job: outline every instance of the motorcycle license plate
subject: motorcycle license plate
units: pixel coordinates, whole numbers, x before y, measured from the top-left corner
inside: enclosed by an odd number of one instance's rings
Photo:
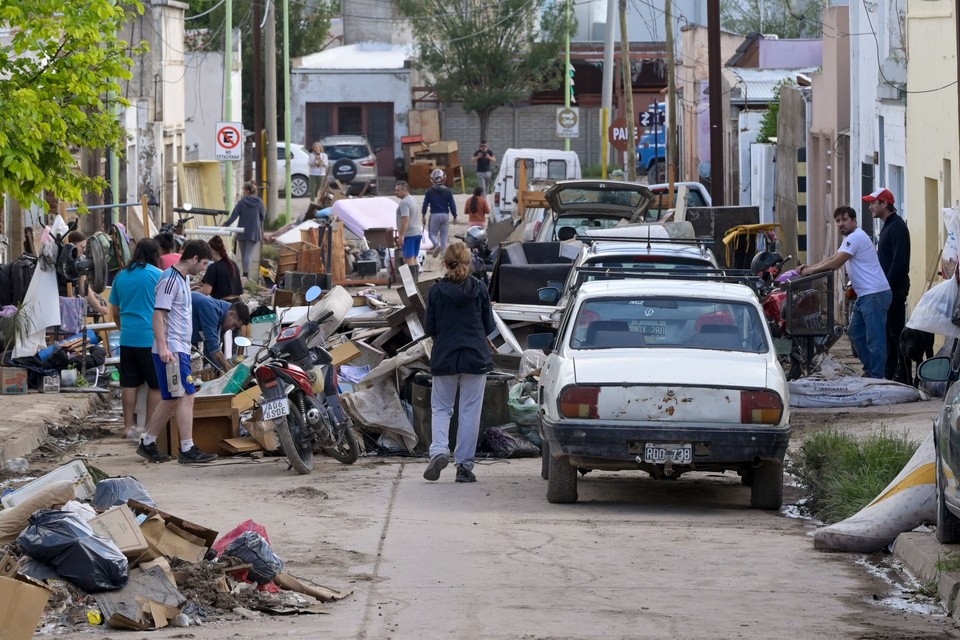
[[[266,402],[262,405],[263,417],[264,420],[273,420],[288,415],[290,412],[288,399],[286,397]]]
[[[690,464],[692,461],[692,445],[688,444],[659,444],[647,443],[644,447],[644,462],[655,464],[662,464],[669,460],[675,464]]]

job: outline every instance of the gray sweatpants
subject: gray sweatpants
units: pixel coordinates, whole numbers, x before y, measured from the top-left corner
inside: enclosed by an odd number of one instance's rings
[[[442,253],[446,248],[451,215],[447,213],[432,214],[429,215],[428,234],[431,242],[435,247],[439,247]]]
[[[251,259],[258,242],[253,240],[247,240],[239,239],[237,240],[239,252],[241,256],[242,269],[241,273],[244,275],[250,274]]]
[[[456,446],[454,453],[455,463],[469,470],[473,468],[479,431],[479,426],[486,379],[486,374],[459,374],[455,375],[434,376],[432,380],[431,406],[432,410],[432,441],[429,452],[431,458],[440,455],[449,455],[449,429],[458,385],[460,392]]]

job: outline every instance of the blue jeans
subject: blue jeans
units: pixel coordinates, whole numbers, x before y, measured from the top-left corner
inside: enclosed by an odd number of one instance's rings
[[[880,378],[884,377],[887,354],[886,321],[888,310],[892,301],[892,291],[885,291],[858,297],[853,306],[848,330],[850,341],[863,365],[865,377]]]

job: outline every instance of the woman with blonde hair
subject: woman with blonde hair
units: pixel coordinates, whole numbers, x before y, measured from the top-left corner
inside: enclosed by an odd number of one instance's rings
[[[263,237],[263,224],[266,214],[265,205],[258,195],[258,189],[256,183],[251,180],[243,184],[243,196],[235,206],[231,215],[221,226],[228,227],[235,221],[244,229],[236,235],[241,259],[243,278],[248,277],[252,257]]]
[[[448,246],[442,255],[447,274],[432,286],[429,293],[425,321],[425,333],[433,338],[430,366],[433,377],[431,398],[432,418],[432,441],[429,452],[430,461],[423,475],[426,480],[435,481],[449,461],[449,426],[458,389],[460,394],[457,436],[454,458],[457,467],[456,482],[460,483],[477,481],[473,471],[486,376],[493,364],[487,336],[495,330],[490,300],[483,284],[471,274],[472,255],[465,244],[457,243]]]

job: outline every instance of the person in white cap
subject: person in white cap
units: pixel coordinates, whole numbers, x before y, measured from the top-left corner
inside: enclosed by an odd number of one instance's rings
[[[892,291],[892,300],[887,315],[887,357],[884,374],[884,378],[908,382],[906,365],[900,353],[899,340],[906,322],[906,302],[909,291],[910,243],[909,231],[905,222],[896,212],[894,194],[886,188],[880,188],[862,198],[868,205],[871,215],[882,222],[877,251],[880,264]]]

